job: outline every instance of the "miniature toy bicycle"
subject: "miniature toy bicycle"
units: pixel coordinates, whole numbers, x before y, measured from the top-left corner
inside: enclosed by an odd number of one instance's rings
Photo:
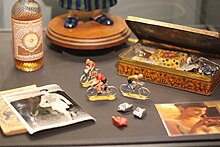
[[[129,84],[121,84],[120,89],[121,92],[123,96],[131,98],[140,99],[144,100],[149,99],[150,91],[148,88],[142,86],[145,84],[142,82],[138,82],[136,86],[133,89],[131,85],[132,84],[127,83]]]
[[[95,72],[100,72],[100,69],[96,68],[95,69],[91,71],[89,70],[84,70],[84,72],[80,78],[80,83],[81,83],[83,87],[89,87],[89,83],[88,82],[93,79],[95,78],[94,73]]]
[[[87,89],[86,91],[86,95],[90,101],[105,100],[113,100],[117,97],[115,97],[117,90],[115,86],[110,86],[106,85],[99,94],[97,91],[97,90],[96,86],[92,86]]]

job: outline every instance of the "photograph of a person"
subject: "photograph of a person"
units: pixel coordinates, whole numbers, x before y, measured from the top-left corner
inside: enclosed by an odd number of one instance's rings
[[[71,98],[57,85],[53,84],[48,85],[17,93],[6,96],[6,99],[9,105],[18,117],[23,123],[30,134],[34,133],[41,130],[53,128],[63,126],[80,122],[88,120],[96,120],[86,112]]]
[[[220,101],[210,101],[208,102],[201,102],[179,103],[159,104],[155,104],[160,116],[163,123],[169,136],[174,137],[174,136],[193,135],[199,135],[216,134],[220,133]]]

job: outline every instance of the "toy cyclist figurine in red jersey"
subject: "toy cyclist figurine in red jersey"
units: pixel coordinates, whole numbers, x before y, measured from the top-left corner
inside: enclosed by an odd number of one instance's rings
[[[90,77],[92,73],[90,73],[94,70],[96,65],[95,62],[89,59],[87,59],[86,62],[86,67],[85,72],[90,74],[89,75]]]
[[[100,24],[108,26],[113,25],[113,20],[110,19],[110,18],[103,14],[103,9],[105,9],[113,6],[117,4],[117,0],[59,0],[59,4],[61,7],[69,10],[69,13],[67,19],[65,20],[64,27],[67,28],[73,28],[77,26],[79,18],[78,17],[79,11],[90,12],[91,12],[91,19],[95,21]]]
[[[90,101],[105,100],[113,100],[117,97],[115,97],[117,90],[115,86],[110,86],[108,85],[108,81],[106,77],[100,73],[96,71],[94,73],[95,79],[90,81],[90,86],[92,86],[88,88],[86,92],[86,95]]]
[[[96,76],[96,80],[98,81],[96,85],[96,89],[98,94],[102,92],[104,90],[106,90],[107,86],[107,82],[108,82],[105,76],[100,73],[99,72]]]
[[[80,83],[81,83],[83,87],[88,87],[89,85],[89,83],[88,82],[93,79],[95,78],[94,72],[99,72],[99,70],[100,69],[96,68],[96,66],[95,62],[89,59],[86,60],[86,65],[84,71],[84,72],[80,78]]]

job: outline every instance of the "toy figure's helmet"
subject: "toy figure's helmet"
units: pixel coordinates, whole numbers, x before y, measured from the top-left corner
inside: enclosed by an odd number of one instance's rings
[[[87,59],[86,62],[86,66],[93,67],[95,67],[95,62],[89,59]]]
[[[138,76],[141,80],[143,78],[143,74],[139,74]]]

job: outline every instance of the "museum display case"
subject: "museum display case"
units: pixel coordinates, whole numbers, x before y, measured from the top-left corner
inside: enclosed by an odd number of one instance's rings
[[[16,69],[13,60],[12,35],[10,18],[10,9],[15,0],[9,0],[7,1],[0,1],[0,18],[4,21],[0,21],[0,92],[4,91],[29,86],[25,88],[39,87],[50,84],[57,84],[84,110],[90,114],[97,121],[87,121],[57,128],[40,131],[31,135],[27,131],[22,124],[15,121],[9,122],[4,120],[10,120],[17,119],[12,112],[4,105],[5,109],[1,109],[0,123],[7,127],[19,125],[21,131],[5,134],[1,130],[0,137],[0,146],[107,146],[129,146],[133,147],[140,146],[176,146],[220,146],[219,133],[200,135],[199,134],[193,135],[189,134],[177,136],[169,136],[164,124],[156,107],[157,104],[166,119],[169,111],[173,115],[177,115],[177,108],[172,104],[202,102],[209,102],[209,107],[216,107],[219,112],[218,102],[220,95],[220,86],[216,86],[205,94],[192,92],[158,84],[145,80],[141,80],[150,92],[147,100],[127,98],[120,91],[120,85],[127,83],[127,76],[121,76],[118,72],[118,66],[122,56],[126,52],[133,46],[140,47],[138,42],[135,43],[127,41],[119,45],[110,48],[94,50],[76,50],[59,46],[50,41],[46,36],[47,27],[51,20],[57,16],[67,12],[63,10],[53,1],[45,0],[39,0],[43,13],[43,23],[44,29],[43,33],[44,59],[44,66],[39,70],[32,72],[24,72]],[[204,0],[192,0],[188,1],[176,0],[169,0],[165,2],[164,0],[141,0],[137,1],[127,0],[119,0],[117,5],[106,11],[125,20],[127,16],[133,16],[180,25],[197,27],[204,30],[204,32],[209,31],[218,33],[219,23],[217,18],[219,3],[218,1]],[[114,100],[98,101],[89,101],[86,92],[89,87],[83,87],[80,82],[80,78],[84,72],[85,62],[87,59],[91,59],[101,71],[102,74],[108,79],[109,85],[113,85],[117,89]],[[118,111],[118,106],[126,103],[134,106],[126,112]],[[127,118],[121,120],[126,120],[122,127],[111,120],[114,118]],[[219,54],[219,50],[207,50],[211,53],[215,55]],[[140,117],[135,116],[138,111],[143,111],[144,115]],[[212,125],[219,129],[219,123],[213,123]],[[131,64],[130,60],[122,60],[127,64]],[[136,41],[135,35],[131,34],[131,38]],[[162,65],[159,71],[166,71]],[[173,72],[182,75],[181,71],[177,72],[172,69]],[[133,65],[137,66],[146,67],[138,64]],[[208,113],[203,118],[207,119]],[[137,74],[140,72],[135,72],[131,74]],[[4,102],[1,97],[0,102]],[[220,75],[218,70],[217,75]]]

